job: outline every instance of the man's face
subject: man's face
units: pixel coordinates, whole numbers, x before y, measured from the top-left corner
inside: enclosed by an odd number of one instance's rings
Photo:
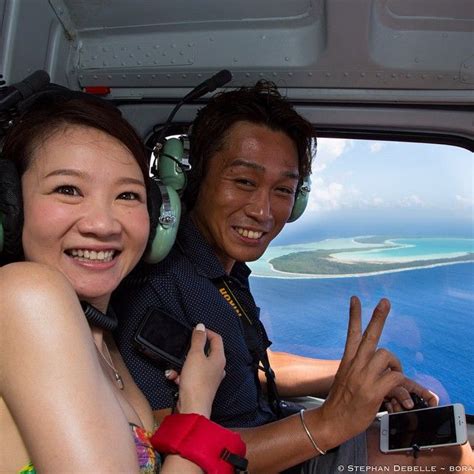
[[[228,274],[236,261],[243,262],[256,260],[262,255],[270,243],[279,233],[289,218],[293,205],[299,177],[297,148],[294,143],[285,133],[272,130],[264,126],[243,121],[235,123],[229,130],[223,148],[210,158],[207,173],[202,182],[195,206],[192,211],[193,220],[213,248]]]

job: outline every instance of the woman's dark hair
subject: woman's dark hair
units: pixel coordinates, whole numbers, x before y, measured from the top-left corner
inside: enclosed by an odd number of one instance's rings
[[[0,211],[4,210],[3,232],[3,249],[0,253],[0,264],[16,261],[22,258],[21,236],[23,224],[21,185],[18,178],[22,176],[31,164],[35,149],[53,135],[72,126],[83,126],[99,130],[115,138],[125,146],[134,157],[142,172],[147,190],[147,201],[150,218],[150,229],[149,244],[154,238],[159,215],[160,195],[149,178],[147,153],[140,137],[133,128],[122,116],[119,110],[112,104],[102,99],[82,93],[62,89],[40,93],[31,98],[18,116],[14,118],[14,125],[7,130],[0,160],[1,170],[9,170],[1,175],[0,204]]]
[[[262,80],[251,87],[243,87],[237,90],[221,93],[214,96],[206,106],[199,111],[193,123],[190,138],[190,161],[192,168],[188,176],[188,183],[183,195],[183,199],[189,211],[196,202],[200,186],[208,170],[208,163],[215,153],[223,148],[230,128],[237,122],[244,121],[265,126],[275,131],[280,131],[286,134],[294,143],[297,149],[299,162],[299,173],[302,178],[311,174],[311,165],[313,142],[316,138],[312,125],[295,111],[292,105],[281,95],[273,82]]]
[[[84,93],[72,93],[70,94],[50,92],[43,94],[33,101],[19,117],[7,132],[2,152],[3,157],[14,162],[20,177],[27,170],[30,165],[35,148],[44,141],[59,131],[71,125],[85,126],[100,130],[115,138],[125,145],[135,158],[141,169],[146,183],[148,179],[148,160],[142,140],[133,128],[122,116],[117,108],[104,100],[89,96]]]

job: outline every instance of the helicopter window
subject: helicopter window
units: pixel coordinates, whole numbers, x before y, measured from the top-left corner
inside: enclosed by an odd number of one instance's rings
[[[313,166],[312,189],[306,211],[295,223],[288,224],[259,260],[250,264],[253,272],[251,287],[275,351],[285,351],[318,358],[341,358],[345,341],[350,295],[361,297],[365,325],[377,301],[382,297],[390,298],[392,308],[380,343],[401,358],[405,373],[437,393],[441,403],[459,402],[464,404],[467,413],[474,414],[470,383],[474,378],[474,350],[471,342],[474,338],[474,195],[474,162],[469,151],[453,146],[418,143],[319,138],[318,154]]]

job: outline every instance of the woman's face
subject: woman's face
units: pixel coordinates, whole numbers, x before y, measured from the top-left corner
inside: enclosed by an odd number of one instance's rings
[[[100,309],[105,310],[111,293],[137,263],[146,247],[149,231],[149,218],[146,202],[146,189],[143,175],[134,157],[124,145],[112,136],[93,128],[71,125],[48,138],[34,150],[30,166],[22,177],[24,211],[23,246],[26,260],[47,264],[61,271],[70,281],[80,298],[88,301]]]

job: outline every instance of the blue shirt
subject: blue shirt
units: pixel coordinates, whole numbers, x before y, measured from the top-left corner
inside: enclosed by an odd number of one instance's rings
[[[154,410],[172,407],[175,384],[165,378],[163,369],[140,353],[132,343],[137,328],[150,307],[158,308],[193,326],[200,322],[222,336],[226,355],[226,375],[217,392],[213,406],[211,418],[218,423],[228,427],[247,427],[260,426],[276,419],[266,399],[261,392],[254,362],[245,342],[243,323],[235,311],[219,292],[216,283],[224,278],[241,305],[252,318],[259,318],[259,311],[250,292],[248,280],[251,271],[244,263],[236,263],[230,275],[226,275],[223,267],[210,246],[188,216],[184,216],[180,226],[177,241],[167,258],[158,264],[142,266],[132,277],[129,284],[125,282],[114,295],[112,304],[119,317],[119,326],[115,334],[118,347],[134,379],[149,401]],[[261,348],[265,349],[264,339],[260,339]]]

